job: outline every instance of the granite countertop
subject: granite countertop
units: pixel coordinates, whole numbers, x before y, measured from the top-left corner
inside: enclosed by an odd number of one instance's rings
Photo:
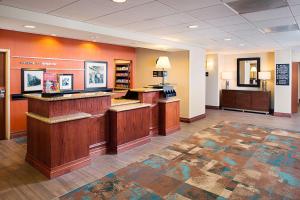
[[[29,117],[33,118],[48,124],[54,124],[64,122],[76,120],[88,118],[92,116],[91,114],[85,113],[81,113],[83,112],[67,115],[61,116],[49,118],[45,117],[32,113],[28,113],[30,112],[26,113]]]
[[[109,110],[115,112],[120,112],[124,111],[137,109],[146,107],[150,107],[150,104],[140,103],[134,103],[136,104],[131,104],[116,106],[110,108]]]
[[[159,89],[149,88],[136,88],[134,89],[130,89],[130,91],[135,92],[156,92],[163,91],[163,89]]]
[[[24,96],[28,98],[36,99],[44,101],[58,101],[65,100],[76,99],[89,98],[94,97],[109,96],[113,94],[114,93],[106,92],[93,92],[91,93],[85,93],[67,94],[62,95],[64,96],[56,97],[46,98],[41,96],[41,94],[25,94]]]
[[[158,102],[163,103],[169,103],[173,102],[180,101],[180,99],[175,97],[170,97],[172,98],[160,99],[159,98]]]
[[[139,103],[141,102],[139,100],[125,99],[112,99],[111,101],[111,105],[112,107],[116,106],[125,105]]]

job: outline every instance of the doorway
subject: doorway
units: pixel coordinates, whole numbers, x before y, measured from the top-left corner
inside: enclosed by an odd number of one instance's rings
[[[6,49],[0,49],[0,140],[9,139],[10,139],[10,51]]]
[[[6,124],[5,115],[5,54],[4,52],[0,52],[0,140],[6,139],[5,138],[5,122]]]
[[[298,89],[299,83],[298,79],[299,79],[298,75],[299,71],[299,63],[295,62],[293,63],[292,64],[292,113],[298,113],[299,99]]]

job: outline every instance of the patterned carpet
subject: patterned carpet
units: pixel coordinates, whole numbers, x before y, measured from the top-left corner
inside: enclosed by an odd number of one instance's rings
[[[300,199],[300,133],[281,130],[275,130],[258,127],[254,125],[227,122],[223,122],[215,126],[203,130],[180,142],[166,148],[158,153],[151,156],[142,162],[132,164],[114,173],[109,174],[101,179],[79,188],[61,197],[61,199],[111,199],[154,200],[165,199],[169,200],[210,199],[222,200],[227,199],[249,199],[253,200],[260,199]]]

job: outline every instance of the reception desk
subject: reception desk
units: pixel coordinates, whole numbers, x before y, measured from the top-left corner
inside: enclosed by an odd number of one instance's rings
[[[113,93],[103,92],[71,94],[65,95],[61,97],[48,98],[44,98],[39,94],[30,94],[24,95],[28,98],[27,131],[28,143],[27,148],[26,161],[36,168],[49,178],[53,178],[90,164],[91,156],[99,155],[107,153],[118,153],[146,143],[150,141],[151,136],[159,134],[165,135],[179,129],[179,100],[170,99],[166,100],[162,99],[160,95],[160,90],[146,90],[135,90],[138,95],[137,99],[111,99]]]

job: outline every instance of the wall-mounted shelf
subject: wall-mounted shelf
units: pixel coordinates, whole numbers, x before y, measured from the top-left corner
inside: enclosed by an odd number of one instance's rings
[[[116,60],[115,65],[115,88],[122,89],[129,89],[131,85],[131,61]]]

